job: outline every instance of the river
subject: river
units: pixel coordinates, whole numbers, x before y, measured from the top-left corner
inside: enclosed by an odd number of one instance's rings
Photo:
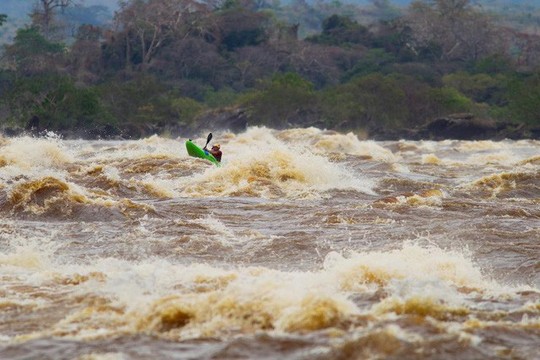
[[[151,137],[134,141],[63,140],[51,134],[42,138],[0,138],[0,359],[407,359],[540,359],[540,141],[368,141],[349,134],[311,128],[280,131],[255,126],[242,133],[213,133],[224,153],[222,167],[187,156],[183,138]],[[207,134],[193,140],[203,146]]]

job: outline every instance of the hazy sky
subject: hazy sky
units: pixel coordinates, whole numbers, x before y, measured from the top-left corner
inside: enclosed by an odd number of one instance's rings
[[[23,17],[31,11],[33,3],[34,5],[37,0],[0,0],[0,13],[4,13],[11,17]],[[117,8],[118,4],[118,0],[75,0],[75,3],[79,3],[86,6],[101,5],[108,7],[112,12]]]

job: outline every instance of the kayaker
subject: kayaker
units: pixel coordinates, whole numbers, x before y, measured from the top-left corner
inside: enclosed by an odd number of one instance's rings
[[[220,144],[214,144],[210,150],[209,150],[205,147],[203,150],[207,151],[214,156],[215,159],[219,162],[221,162],[222,153],[220,149]]]

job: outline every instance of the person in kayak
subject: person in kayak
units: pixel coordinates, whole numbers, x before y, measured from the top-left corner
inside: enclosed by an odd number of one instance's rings
[[[208,152],[213,155],[215,159],[219,162],[221,162],[222,154],[221,150],[220,149],[220,144],[214,144],[210,150],[207,149],[205,145],[205,147],[206,148],[202,149]]]

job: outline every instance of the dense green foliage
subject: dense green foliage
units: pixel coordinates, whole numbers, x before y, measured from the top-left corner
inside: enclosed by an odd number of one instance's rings
[[[228,0],[220,3],[185,0],[130,0],[121,2],[112,26],[106,26],[107,15],[105,7],[82,8],[71,5],[61,9],[34,9],[32,25],[19,28],[13,40],[3,48],[0,69],[0,127],[27,127],[30,120],[39,122],[39,127],[60,131],[77,129],[143,127],[153,129],[196,129],[199,117],[216,108],[245,109],[250,123],[278,127],[312,125],[343,130],[405,129],[421,126],[432,119],[454,113],[469,113],[493,121],[515,122],[534,127],[540,126],[540,46],[540,37],[528,29],[510,27],[468,1],[413,2],[406,8],[398,9],[385,0],[366,7],[320,2],[311,5],[299,0],[284,4],[250,0]],[[60,26],[68,22],[79,27],[71,34]],[[0,14],[0,25],[6,25],[6,16]]]
[[[254,91],[245,97],[243,104],[252,110],[252,115],[255,120],[255,124],[267,125],[280,128],[300,120],[303,115],[313,108],[316,103],[313,91],[313,84],[294,73],[275,74],[272,79],[266,81],[260,90]]]
[[[508,110],[509,116],[519,122],[531,125],[538,125],[540,121],[540,72],[539,72],[523,80],[519,79],[514,80],[509,86],[509,91],[507,92],[508,100]]]
[[[76,86],[71,78],[67,76],[52,74],[40,74],[29,77],[18,77],[10,80],[11,91],[6,91],[6,103],[14,119],[29,119],[34,116],[39,117],[47,127],[61,130],[80,126],[85,127],[106,119],[103,115],[99,98],[94,88],[80,88]]]

